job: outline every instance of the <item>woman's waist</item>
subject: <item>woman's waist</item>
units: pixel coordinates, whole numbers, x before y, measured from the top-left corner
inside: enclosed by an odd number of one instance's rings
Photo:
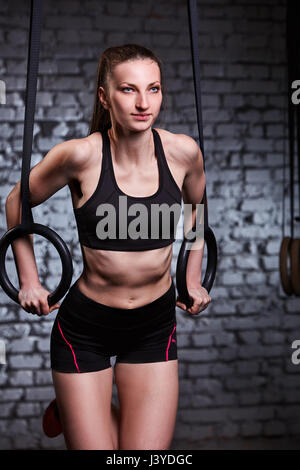
[[[172,279],[169,271],[158,278],[149,274],[146,276],[139,275],[135,280],[131,279],[119,277],[110,279],[106,274],[105,278],[98,276],[88,276],[84,271],[74,284],[76,284],[76,290],[83,294],[87,298],[99,304],[122,310],[133,310],[141,307],[153,302],[167,292],[171,285]]]
[[[175,286],[171,277],[170,282],[162,293],[155,291],[152,295],[153,300],[150,302],[145,302],[145,296],[141,305],[134,308],[124,308],[114,307],[112,301],[106,304],[98,302],[87,296],[81,289],[78,283],[79,279],[73,283],[58,312],[57,317],[68,330],[77,331],[79,335],[93,332],[97,335],[98,331],[129,331],[134,331],[143,330],[146,326],[155,325],[156,328],[165,326],[174,320],[176,303],[175,298]]]
[[[155,250],[149,250],[138,252],[126,252],[103,250],[96,250],[83,246],[83,253],[84,269],[79,281],[82,288],[93,296],[97,300],[97,291],[101,290],[101,295],[109,295],[119,290],[123,304],[126,309],[126,296],[128,291],[132,294],[136,292],[143,296],[146,287],[158,289],[162,289],[168,284],[170,277],[170,268],[172,260],[172,247],[167,247]],[[102,298],[98,297],[100,303]],[[94,296],[91,290],[94,289]]]

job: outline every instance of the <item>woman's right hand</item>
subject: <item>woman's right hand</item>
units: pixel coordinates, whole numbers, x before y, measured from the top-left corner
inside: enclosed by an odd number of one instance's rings
[[[47,289],[43,288],[42,284],[37,284],[39,285],[22,286],[18,294],[18,297],[20,304],[25,311],[29,313],[36,314],[39,316],[47,315],[55,309],[59,308],[61,304],[57,303],[49,307],[47,298],[50,293]]]

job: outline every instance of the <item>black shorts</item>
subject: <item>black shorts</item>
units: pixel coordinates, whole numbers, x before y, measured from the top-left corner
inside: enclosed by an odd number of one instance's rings
[[[98,371],[111,367],[110,356],[116,356],[116,362],[131,363],[143,363],[167,361],[177,359],[176,316],[176,294],[173,279],[171,285],[164,294],[150,303],[133,309],[116,308],[96,302],[80,291],[75,280],[60,306],[52,328],[50,348],[51,368],[59,372],[76,373]]]

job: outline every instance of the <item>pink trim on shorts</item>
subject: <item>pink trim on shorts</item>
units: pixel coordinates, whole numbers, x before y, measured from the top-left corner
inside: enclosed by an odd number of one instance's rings
[[[80,371],[77,363],[75,354],[71,344],[67,341],[63,334],[60,326],[59,321],[57,321],[60,332],[65,342],[67,343],[71,350],[73,355],[75,365],[78,373],[80,373]]]
[[[170,345],[171,341],[171,337],[174,332],[176,328],[176,324],[175,324],[172,332],[170,336],[169,337],[168,345],[166,351],[166,361],[168,361],[168,352]],[[177,342],[174,339],[172,340],[175,342]]]

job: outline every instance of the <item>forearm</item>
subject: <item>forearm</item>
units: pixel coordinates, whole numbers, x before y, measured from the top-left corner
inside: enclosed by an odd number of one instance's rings
[[[198,248],[190,250],[188,259],[186,275],[186,282],[189,287],[193,287],[193,286],[197,287],[201,285],[202,279],[202,264],[204,249],[204,241],[199,239],[193,247],[194,248]]]
[[[187,241],[187,249],[189,250],[189,254],[187,266],[186,277],[187,284],[191,287],[199,287],[199,283],[201,286],[202,278],[202,264],[204,249],[204,232],[203,228],[204,220],[204,205],[199,204],[197,210],[197,206],[193,203],[191,214],[187,213],[186,217],[185,222],[187,229],[185,235],[191,230],[192,230],[195,236],[195,241]]]
[[[34,253],[33,242],[33,234],[29,234],[17,239],[11,244],[14,257],[19,280],[20,289],[21,288],[27,285],[40,284],[38,272]],[[21,223],[21,210],[22,208],[21,199],[18,194],[16,194],[7,198],[5,206],[6,213],[7,229],[9,229]]]

